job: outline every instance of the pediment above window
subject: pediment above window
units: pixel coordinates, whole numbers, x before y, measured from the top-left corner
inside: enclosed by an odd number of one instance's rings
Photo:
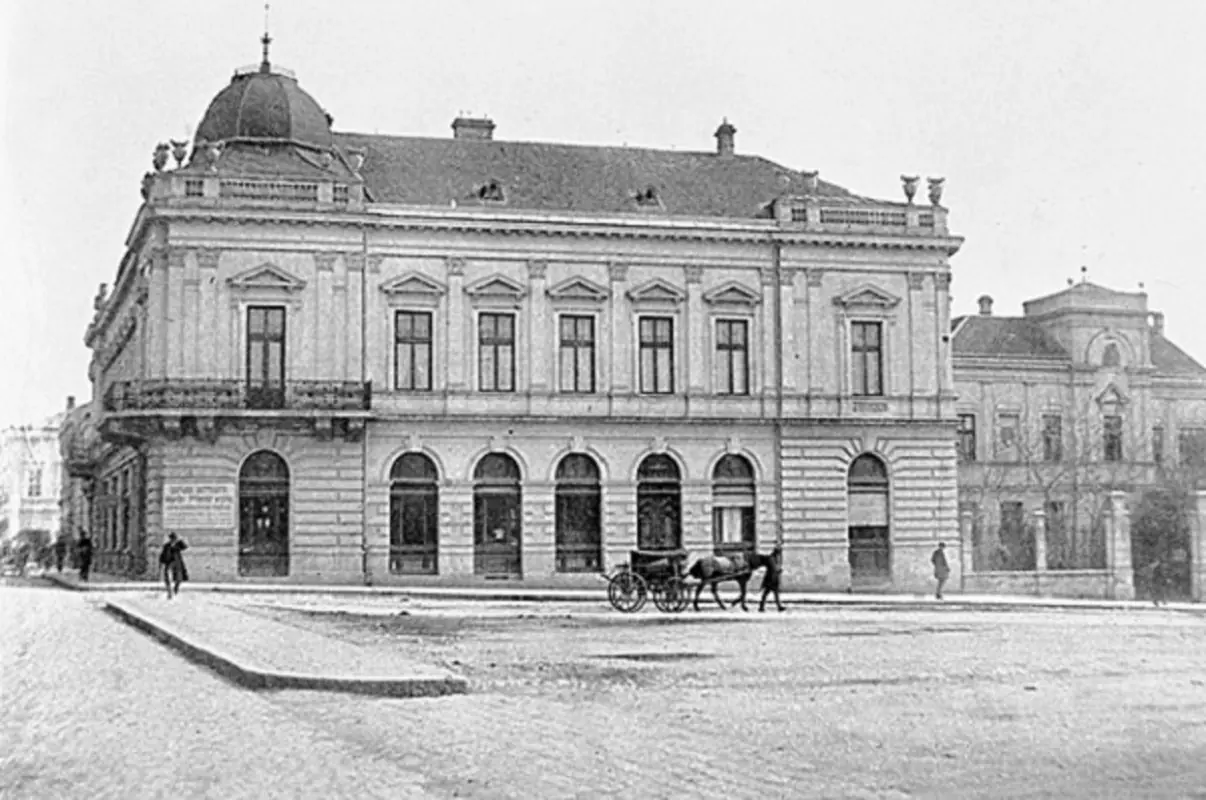
[[[729,281],[703,294],[704,302],[713,305],[738,306],[753,306],[762,302],[760,293],[736,281]]]
[[[600,304],[606,302],[610,295],[609,290],[585,278],[579,277],[571,277],[548,289],[547,294],[554,301],[577,303]]]
[[[465,288],[465,293],[477,304],[517,306],[527,293],[526,287],[518,281],[501,274],[497,273],[476,281]]]
[[[901,298],[873,284],[867,283],[834,298],[834,303],[844,308],[850,309],[887,311],[900,303]]]
[[[1110,382],[1097,397],[1096,401],[1099,406],[1104,409],[1123,407],[1129,404],[1130,400],[1129,395],[1113,382]]]
[[[682,303],[686,296],[684,291],[661,279],[653,279],[628,290],[628,296],[635,305],[667,305],[676,306]]]
[[[285,292],[298,292],[306,286],[306,281],[271,263],[265,263],[235,275],[227,279],[228,284],[232,289],[249,290],[273,290]]]
[[[380,290],[387,295],[416,295],[436,297],[441,296],[446,292],[446,286],[442,283],[429,276],[415,272],[409,272],[381,284]]]

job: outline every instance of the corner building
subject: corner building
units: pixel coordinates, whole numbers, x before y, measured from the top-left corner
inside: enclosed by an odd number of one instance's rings
[[[458,118],[448,139],[336,133],[320,105],[266,58],[258,68],[239,71],[211,103],[190,146],[159,147],[112,291],[102,286],[88,333],[100,440],[90,460],[100,508],[113,471],[141,464],[147,536],[101,538],[153,548],[168,529],[188,538],[194,579],[467,584],[501,577],[531,584],[600,586],[598,576],[636,548],[683,547],[695,552],[785,545],[785,587],[917,589],[930,584],[929,554],[939,539],[958,543],[953,381],[948,353],[950,258],[962,241],[948,233],[939,180],[931,182],[929,203],[913,202],[917,179],[906,181],[907,202],[876,201],[735,149],[735,128],[724,122],[713,153],[497,141],[491,120]]]

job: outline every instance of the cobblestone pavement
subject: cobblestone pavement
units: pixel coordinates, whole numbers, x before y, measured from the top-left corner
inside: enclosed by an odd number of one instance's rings
[[[81,595],[43,588],[0,588],[0,787],[0,798],[171,798],[424,797],[422,775],[326,731],[321,714],[308,723],[266,697],[244,691],[183,660],[148,637],[108,617]]]
[[[446,664],[472,679],[475,695],[417,702],[293,694],[276,700],[304,721],[320,716],[335,735],[389,752],[399,763],[427,771],[432,787],[463,797],[912,797],[1206,797],[1206,619],[1165,611],[1021,612],[794,610],[785,614],[621,615],[601,607],[411,603],[385,600],[245,599],[242,607],[367,646],[391,648]]]
[[[473,695],[397,700],[308,692],[254,694],[235,688],[95,610],[96,597],[48,590],[0,589],[0,665],[5,713],[0,720],[0,797],[397,797],[536,798],[633,796],[643,798],[1202,797],[1206,786],[1206,618],[1166,611],[1004,613],[927,610],[794,609],[785,614],[621,615],[602,606],[412,602],[386,598],[188,596],[180,602],[220,602],[358,644],[448,665],[473,681]]]

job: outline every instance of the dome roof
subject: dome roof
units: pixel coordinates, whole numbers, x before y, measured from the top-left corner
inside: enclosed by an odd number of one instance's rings
[[[272,70],[266,60],[256,71],[237,71],[229,84],[210,103],[196,133],[195,142],[240,139],[286,141],[317,148],[331,148],[333,140],[327,115],[315,100],[300,88],[295,78]]]

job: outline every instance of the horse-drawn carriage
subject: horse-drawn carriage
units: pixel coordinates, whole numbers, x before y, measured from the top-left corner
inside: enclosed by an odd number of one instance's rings
[[[651,596],[657,609],[669,613],[681,612],[693,602],[697,612],[700,594],[705,587],[709,587],[715,600],[722,610],[725,606],[715,588],[720,582],[733,581],[739,584],[740,596],[734,602],[746,610],[746,585],[756,570],[767,568],[770,578],[764,578],[764,587],[773,587],[777,606],[782,610],[778,597],[779,548],[769,556],[756,553],[734,553],[727,556],[707,555],[700,557],[688,570],[686,566],[689,555],[686,550],[631,550],[629,563],[619,565],[608,577],[608,598],[613,608],[628,613],[639,611]],[[767,601],[764,591],[762,605]],[[695,579],[688,584],[688,577]]]
[[[667,613],[681,612],[690,603],[684,569],[689,554],[684,550],[631,550],[629,562],[618,565],[608,578],[608,597],[612,606],[621,612],[632,613],[640,610],[651,595],[656,607]]]

